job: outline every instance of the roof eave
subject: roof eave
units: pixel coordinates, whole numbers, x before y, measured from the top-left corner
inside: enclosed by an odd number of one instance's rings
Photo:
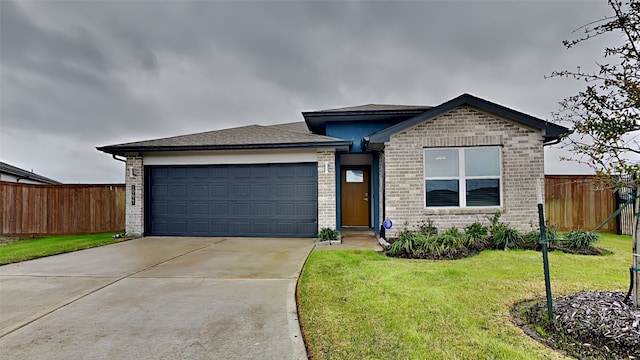
[[[329,121],[341,122],[342,121],[376,121],[393,120],[401,118],[410,118],[421,114],[429,110],[425,109],[414,110],[374,110],[361,111],[313,112],[301,112],[307,125],[311,132],[324,135],[326,132],[326,123]]]
[[[96,147],[97,150],[110,154],[123,156],[127,153],[138,152],[172,152],[195,151],[210,151],[233,150],[255,150],[278,149],[297,149],[320,148],[334,148],[340,151],[347,151],[352,144],[352,141],[336,141],[318,142],[296,143],[255,144],[221,145],[194,145],[182,146],[178,145],[172,146],[112,146]]]

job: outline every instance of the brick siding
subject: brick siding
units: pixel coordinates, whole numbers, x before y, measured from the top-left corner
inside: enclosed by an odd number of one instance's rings
[[[476,221],[487,223],[487,217],[498,211],[502,213],[501,220],[521,230],[530,230],[532,224],[537,224],[537,201],[536,180],[543,177],[544,166],[543,136],[541,131],[468,107],[463,106],[409,129],[391,136],[390,141],[386,144],[383,163],[385,180],[385,215],[393,221],[394,225],[391,231],[387,231],[387,237],[393,237],[403,227],[406,220],[411,228],[430,218],[441,231],[455,225],[460,229]],[[503,203],[500,210],[471,208],[451,209],[426,209],[424,202],[424,148],[435,147],[464,147],[502,145],[502,181]]]
[[[126,213],[125,234],[133,236],[142,236],[144,232],[144,177],[143,160],[142,156],[127,156],[125,180],[126,182]],[[132,185],[135,185],[135,205],[132,205]],[[130,176],[130,169],[134,170],[134,176]]]
[[[318,230],[327,227],[334,229],[336,228],[336,178],[335,155],[334,150],[318,150]],[[327,173],[325,171],[325,163],[328,163]]]

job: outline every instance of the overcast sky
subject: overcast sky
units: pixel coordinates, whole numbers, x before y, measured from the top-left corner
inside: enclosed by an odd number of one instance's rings
[[[605,1],[498,1],[330,2],[110,1],[0,1],[0,160],[63,182],[78,183],[124,182],[124,165],[94,147],[252,124],[272,124],[304,120],[299,112],[373,103],[437,105],[465,92],[544,119],[550,119],[560,100],[581,90],[586,84],[567,79],[544,79],[554,70],[595,68],[595,61],[601,61],[605,39],[587,42],[567,51],[561,40],[574,38],[573,29],[611,13]],[[546,151],[546,173],[589,173],[587,169],[557,159],[559,150]]]

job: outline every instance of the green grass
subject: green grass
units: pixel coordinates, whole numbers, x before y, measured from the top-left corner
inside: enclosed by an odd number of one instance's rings
[[[512,323],[509,311],[513,304],[522,300],[544,297],[544,282],[541,252],[519,250],[505,251],[485,251],[476,256],[459,260],[444,260],[436,261],[389,258],[371,251],[344,251],[313,251],[306,264],[299,285],[299,312],[310,353],[316,359],[544,359],[565,357],[531,339]],[[627,290],[632,243],[630,237],[602,234],[598,246],[612,251],[613,255],[603,256],[572,255],[559,252],[549,253],[553,296],[585,290]]]
[[[60,236],[50,236],[39,238],[27,239],[0,246],[0,265],[24,261],[52,255],[64,253],[105,245],[122,241],[126,239],[112,239],[113,233],[107,233],[103,234],[74,235]]]

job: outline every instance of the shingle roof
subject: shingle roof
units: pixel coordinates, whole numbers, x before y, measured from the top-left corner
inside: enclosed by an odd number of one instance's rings
[[[432,108],[429,106],[403,105],[383,104],[367,104],[364,105],[349,107],[331,109],[316,111],[320,113],[329,112],[351,112],[374,111],[388,111],[421,110],[426,110]]]
[[[48,184],[62,184],[59,182],[51,179],[37,174],[11,165],[4,162],[0,162],[0,172],[8,174],[15,176],[19,178],[28,179]]]
[[[271,126],[253,125],[192,134],[135,142],[99,147],[98,150],[113,154],[122,154],[126,152],[147,151],[171,151],[204,150],[256,149],[316,147],[334,147],[347,146],[352,142],[335,138],[313,134],[308,131],[304,132],[301,125],[294,123],[287,123]]]
[[[297,132],[307,134],[311,134],[311,132],[304,121],[297,121],[299,122],[294,122],[281,124],[271,125],[269,127],[285,130]]]

